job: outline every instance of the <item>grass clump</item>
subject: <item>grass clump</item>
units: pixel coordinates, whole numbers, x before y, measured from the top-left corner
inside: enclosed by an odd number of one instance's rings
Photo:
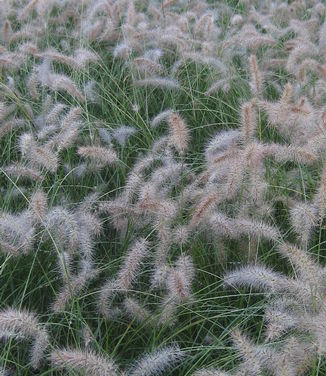
[[[61,374],[118,375],[321,375],[325,373],[325,231],[326,199],[325,160],[326,6],[316,0],[305,2],[206,1],[102,0],[88,1],[13,0],[0,2],[0,185],[0,275],[1,295],[0,328],[1,341],[0,375],[57,375]]]

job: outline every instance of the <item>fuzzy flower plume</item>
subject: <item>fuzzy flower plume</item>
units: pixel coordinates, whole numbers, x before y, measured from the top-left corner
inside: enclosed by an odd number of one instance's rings
[[[118,286],[122,289],[127,290],[130,288],[137,277],[139,269],[144,259],[147,255],[149,250],[149,242],[144,239],[140,239],[135,242],[131,248],[127,253],[122,266],[116,278]]]
[[[144,356],[136,361],[135,365],[130,369],[129,374],[131,376],[147,376],[162,375],[165,371],[173,368],[185,355],[185,354],[177,345],[173,345],[157,350],[154,352]]]
[[[92,376],[118,376],[118,371],[113,361],[106,357],[97,354],[91,351],[70,349],[58,349],[53,351],[52,351],[49,357],[52,365],[57,369],[77,372],[79,374],[86,374]]]
[[[188,147],[189,139],[189,130],[184,120],[183,120],[179,114],[176,113],[172,113],[168,118],[168,123],[170,127],[170,138],[171,142],[176,149],[180,154],[184,154]]]
[[[44,356],[44,353],[48,346],[49,338],[47,331],[38,321],[37,317],[32,313],[25,310],[18,310],[10,308],[0,311],[0,336],[5,339],[14,338],[32,338],[33,342],[30,354],[30,358],[31,364],[34,369],[38,369]]]

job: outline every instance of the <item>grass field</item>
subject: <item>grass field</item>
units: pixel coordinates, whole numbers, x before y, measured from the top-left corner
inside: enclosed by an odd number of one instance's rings
[[[94,0],[0,0],[0,259],[0,355],[0,375],[145,375],[214,376],[239,375],[326,375],[326,309],[325,228],[326,204],[326,46],[325,4],[316,0],[282,2],[278,1]]]

